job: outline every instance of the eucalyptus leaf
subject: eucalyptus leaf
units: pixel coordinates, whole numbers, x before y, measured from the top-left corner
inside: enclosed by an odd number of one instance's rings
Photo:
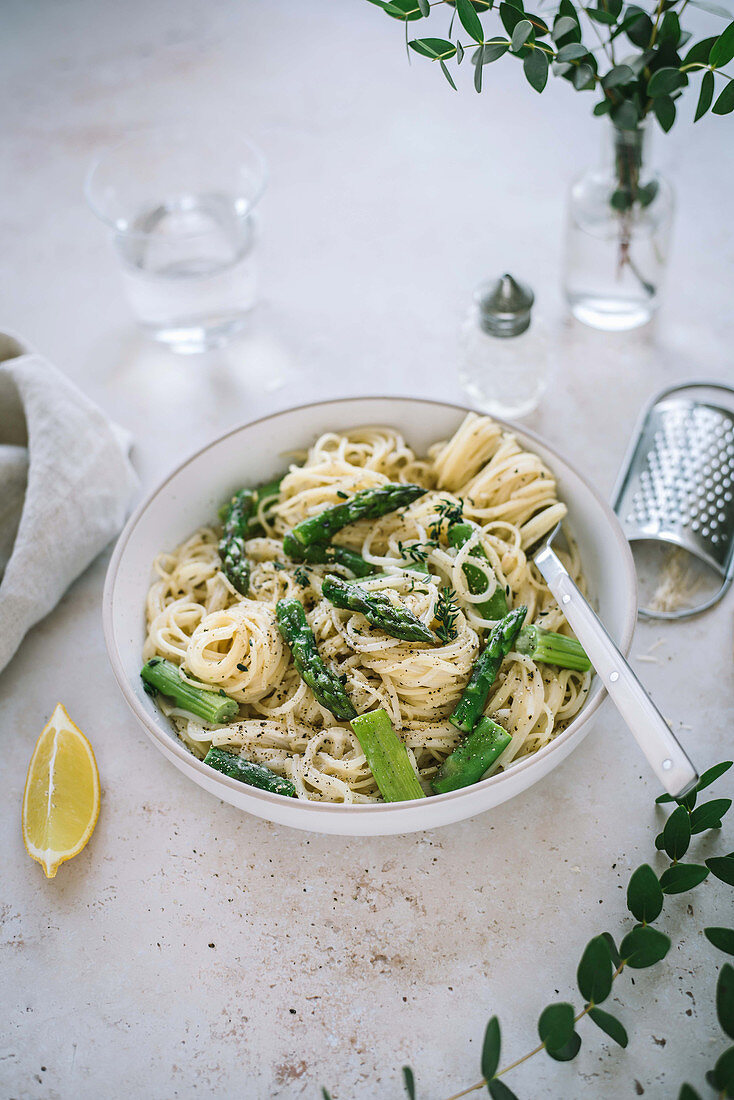
[[[576,1056],[581,1046],[581,1038],[575,1030],[568,1042],[559,1048],[550,1048],[546,1046],[546,1051],[550,1057],[557,1061],[562,1062],[573,1060]]]
[[[605,99],[596,104],[593,109],[593,114],[598,117],[609,113],[612,105],[610,100],[605,98]]]
[[[616,17],[604,9],[594,8],[587,8],[586,12],[590,19],[598,23],[609,26],[613,25],[616,21]]]
[[[508,34],[512,35],[515,27],[523,18],[523,12],[512,4],[507,2],[501,2],[499,8],[500,18],[505,29]]]
[[[561,62],[574,61],[585,57],[589,54],[587,48],[579,43],[571,43],[560,48],[556,55],[556,61]]]
[[[578,28],[578,24],[575,18],[568,16],[559,16],[554,22],[553,27],[552,36],[556,42],[567,34],[572,33]]]
[[[610,198],[610,204],[615,211],[624,212],[630,209],[633,205],[633,198],[632,193],[629,188],[617,188],[612,194]]]
[[[416,0],[389,0],[389,2],[377,3],[387,14],[402,21],[413,21],[422,18],[421,13]],[[370,0],[370,2],[376,2],[376,0]]]
[[[674,48],[678,45],[681,35],[681,30],[678,15],[672,10],[666,11],[659,28],[658,37],[658,42],[661,43],[665,42],[670,43]]]
[[[453,43],[447,40],[435,38],[429,38],[425,39],[418,39],[409,41],[408,45],[416,52],[423,56],[428,57],[434,60],[450,58],[456,54],[457,50]]]
[[[625,99],[620,103],[613,106],[611,110],[611,116],[615,124],[619,129],[632,131],[636,130],[640,119],[639,112],[634,102],[629,99]]]
[[[612,986],[612,963],[608,945],[603,936],[599,935],[590,940],[584,951],[577,970],[577,981],[578,987],[585,1001],[596,1004],[600,1004],[608,997]]]
[[[475,67],[474,76],[474,85],[477,93],[481,93],[483,77],[483,65],[478,63]]]
[[[716,35],[702,40],[694,44],[687,53],[684,58],[684,64],[698,63],[707,64],[711,48],[716,40]],[[697,791],[703,789],[700,784],[708,773],[704,773],[704,775],[696,786]],[[722,771],[720,774],[727,770],[726,766],[722,766]],[[713,782],[717,775],[709,782]],[[671,796],[668,796],[669,800],[672,800]],[[710,769],[711,772],[716,769]]]
[[[482,24],[470,1],[471,0],[455,0],[457,15],[462,25],[467,32],[476,42],[481,43],[484,39],[484,32]]]
[[[662,960],[667,954],[670,948],[670,939],[653,927],[638,927],[634,928],[625,936],[620,945],[620,955],[627,965],[634,969],[646,968]]]
[[[414,1074],[412,1068],[408,1066],[402,1066],[402,1072],[404,1089],[409,1099],[410,1100],[415,1100],[415,1085]]]
[[[659,183],[655,179],[649,182],[638,189],[638,200],[643,209],[651,204],[659,192]]]
[[[725,773],[733,766],[734,762],[730,761],[725,761],[711,767],[703,773],[696,786],[696,788],[699,792],[709,786]],[[705,42],[712,42],[710,39]],[[704,46],[704,43],[699,44]]]
[[[526,78],[530,84],[537,92],[541,93],[547,84],[549,65],[548,58],[545,52],[539,48],[535,48],[524,58],[523,67]]]
[[[461,64],[463,60],[465,52],[463,47],[461,43],[457,40],[456,47],[457,64]]]
[[[705,866],[679,863],[670,867],[661,875],[660,884],[663,892],[668,895],[682,893],[694,888],[702,882],[708,875],[708,870]]]
[[[725,87],[716,100],[712,109],[712,113],[719,115],[724,115],[730,113],[734,108],[734,81],[730,81]]]
[[[691,1086],[685,1083],[682,1086],[678,1096],[678,1100],[701,1100],[700,1094],[695,1091]]]
[[[679,806],[669,817],[663,829],[663,838],[665,850],[671,859],[678,860],[684,856],[690,844],[691,830],[689,814],[685,808]],[[675,107],[671,102],[674,117]]]
[[[715,857],[705,860],[706,865],[714,876],[730,885],[734,885],[734,853],[730,853],[722,857]],[[734,87],[734,85],[729,85],[729,87]]]
[[[595,83],[595,76],[593,68],[588,64],[582,63],[575,68],[572,79],[573,86],[579,91],[593,88]]]
[[[540,1038],[547,1048],[560,1049],[570,1042],[574,1033],[574,1011],[572,1005],[566,1002],[548,1005],[542,1012],[538,1022],[538,1030]]]
[[[712,47],[709,57],[709,63],[716,68],[722,67],[730,62],[734,56],[734,23],[732,21],[718,37]]]
[[[655,112],[655,117],[660,124],[660,128],[666,133],[672,128],[672,124],[676,121],[676,105],[669,96],[661,96],[653,102],[653,109]]]
[[[494,1077],[498,1069],[501,1051],[501,1036],[499,1020],[496,1016],[491,1016],[485,1031],[481,1056],[481,1071],[484,1077],[488,1081]]]
[[[717,1015],[721,1028],[729,1038],[734,1039],[734,968],[730,963],[725,963],[720,971],[716,989],[716,1003]]]
[[[719,1091],[720,1096],[727,1096],[731,1097],[734,1093],[734,1046],[723,1053],[717,1061],[713,1073],[715,1086]]]
[[[614,967],[619,967],[621,960],[619,953],[612,935],[608,932],[602,932],[602,936],[607,944]]]
[[[327,1089],[326,1088],[322,1086],[322,1100],[332,1100],[331,1096]]]
[[[721,826],[721,820],[731,807],[733,800],[726,798],[711,800],[698,806],[692,813],[690,817],[691,833],[696,834],[703,831]],[[711,91],[708,98],[708,105],[712,100],[714,79],[713,75],[710,71],[704,74],[704,82],[706,76],[711,77]],[[697,108],[696,118],[700,117]]]
[[[704,935],[717,949],[734,956],[734,929],[719,927],[710,927],[704,929]]]
[[[519,1100],[514,1092],[498,1078],[488,1081],[488,1091],[493,1100]]]
[[[603,1031],[619,1045],[625,1049],[628,1044],[628,1036],[626,1031],[620,1021],[610,1014],[596,1007],[592,1007],[588,1013],[589,1018]]]
[[[534,40],[534,33],[532,25],[528,19],[523,19],[518,22],[513,31],[511,44],[514,51],[519,51],[526,42]]]
[[[665,67],[655,71],[648,82],[647,89],[647,93],[650,97],[655,98],[662,95],[668,95],[672,92],[686,85],[688,81],[686,75],[678,69],[671,67]]]
[[[664,841],[663,834],[661,831],[656,837],[654,842],[655,848],[659,851],[664,851]]]
[[[416,0],[422,16],[427,18],[430,14],[430,7],[429,0]]]
[[[481,56],[481,63],[484,64],[490,63],[502,56],[509,50],[511,43],[507,40],[491,40],[478,49]]]
[[[439,64],[444,75],[451,86],[455,91],[457,90],[456,85],[444,61],[439,59]]]
[[[630,83],[636,79],[635,74],[629,65],[621,64],[613,67],[602,79],[602,85],[604,89],[610,89]]]
[[[640,48],[646,48],[651,40],[653,25],[649,15],[642,9],[634,5],[627,7],[624,23],[625,32],[630,41]]]
[[[701,85],[699,97],[693,122],[697,121],[706,114],[713,100],[715,82],[714,73],[707,69],[704,73]]]
[[[629,881],[627,889],[627,907],[638,922],[646,924],[654,922],[659,915],[663,907],[664,896],[658,878],[653,869],[648,864],[643,864],[635,870]]]

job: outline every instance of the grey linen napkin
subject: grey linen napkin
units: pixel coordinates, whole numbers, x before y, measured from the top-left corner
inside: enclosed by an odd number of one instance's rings
[[[59,370],[14,337],[0,332],[0,670],[8,663],[27,631],[53,608],[67,587],[91,562],[122,526],[137,480],[129,458],[130,437],[111,422]]]

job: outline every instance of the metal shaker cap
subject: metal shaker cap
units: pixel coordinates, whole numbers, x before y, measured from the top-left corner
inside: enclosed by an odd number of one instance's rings
[[[515,280],[509,273],[505,273],[499,280],[481,284],[477,289],[474,296],[479,312],[479,323],[482,329],[489,334],[499,337],[510,337],[519,335],[526,331],[530,324],[534,294],[528,286]]]

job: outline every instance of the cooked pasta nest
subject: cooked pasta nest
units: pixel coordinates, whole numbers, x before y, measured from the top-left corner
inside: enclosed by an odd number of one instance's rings
[[[571,635],[561,611],[526,552],[565,515],[552,471],[493,420],[470,413],[450,440],[433,445],[425,458],[417,457],[400,433],[390,427],[372,426],[324,434],[287,470],[276,505],[261,504],[258,517],[265,534],[246,542],[252,569],[248,598],[241,597],[220,570],[219,527],[203,526],[178,547],[157,557],[146,604],[147,633],[142,657],[163,656],[179,665],[184,678],[222,690],[240,703],[240,715],[226,725],[212,726],[161,700],[159,704],[188,748],[201,759],[212,745],[227,748],[292,780],[299,798],[350,804],[382,801],[359,741],[348,724],[338,722],[301,681],[276,625],[275,604],[288,595],[302,600],[322,658],[342,679],[358,713],[383,706],[406,747],[425,788],[461,736],[447,720],[465,685],[491,621],[480,617],[476,607],[488,593],[471,594],[462,568],[468,560],[481,569],[482,559],[472,555],[480,544],[511,606],[527,605],[527,622]],[[284,556],[282,538],[295,524],[359,491],[398,481],[418,483],[429,491],[408,507],[373,521],[362,520],[343,529],[333,541],[356,551],[388,576],[360,581],[365,590],[388,589],[429,626],[442,590],[448,586],[455,594],[454,638],[432,647],[401,641],[369,626],[362,615],[335,607],[321,595],[321,580],[329,573],[349,575],[335,565],[297,565]],[[503,663],[484,711],[511,734],[511,742],[487,774],[503,770],[552,741],[581,708],[589,688],[590,674],[541,665],[513,650]],[[479,529],[460,550],[448,546],[446,512],[458,506]],[[564,563],[583,589],[580,563],[573,545]],[[424,560],[430,572],[423,576],[410,570],[414,558]],[[488,592],[496,581],[488,574]]]

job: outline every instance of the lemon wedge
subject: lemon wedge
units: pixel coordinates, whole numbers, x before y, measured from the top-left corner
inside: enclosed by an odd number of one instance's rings
[[[63,705],[59,703],[37,741],[29,766],[23,798],[22,825],[24,843],[29,855],[42,865],[47,878],[54,878],[60,864],[77,855],[90,839],[98,818],[100,806],[100,785],[98,769],[91,744],[72,721]]]

